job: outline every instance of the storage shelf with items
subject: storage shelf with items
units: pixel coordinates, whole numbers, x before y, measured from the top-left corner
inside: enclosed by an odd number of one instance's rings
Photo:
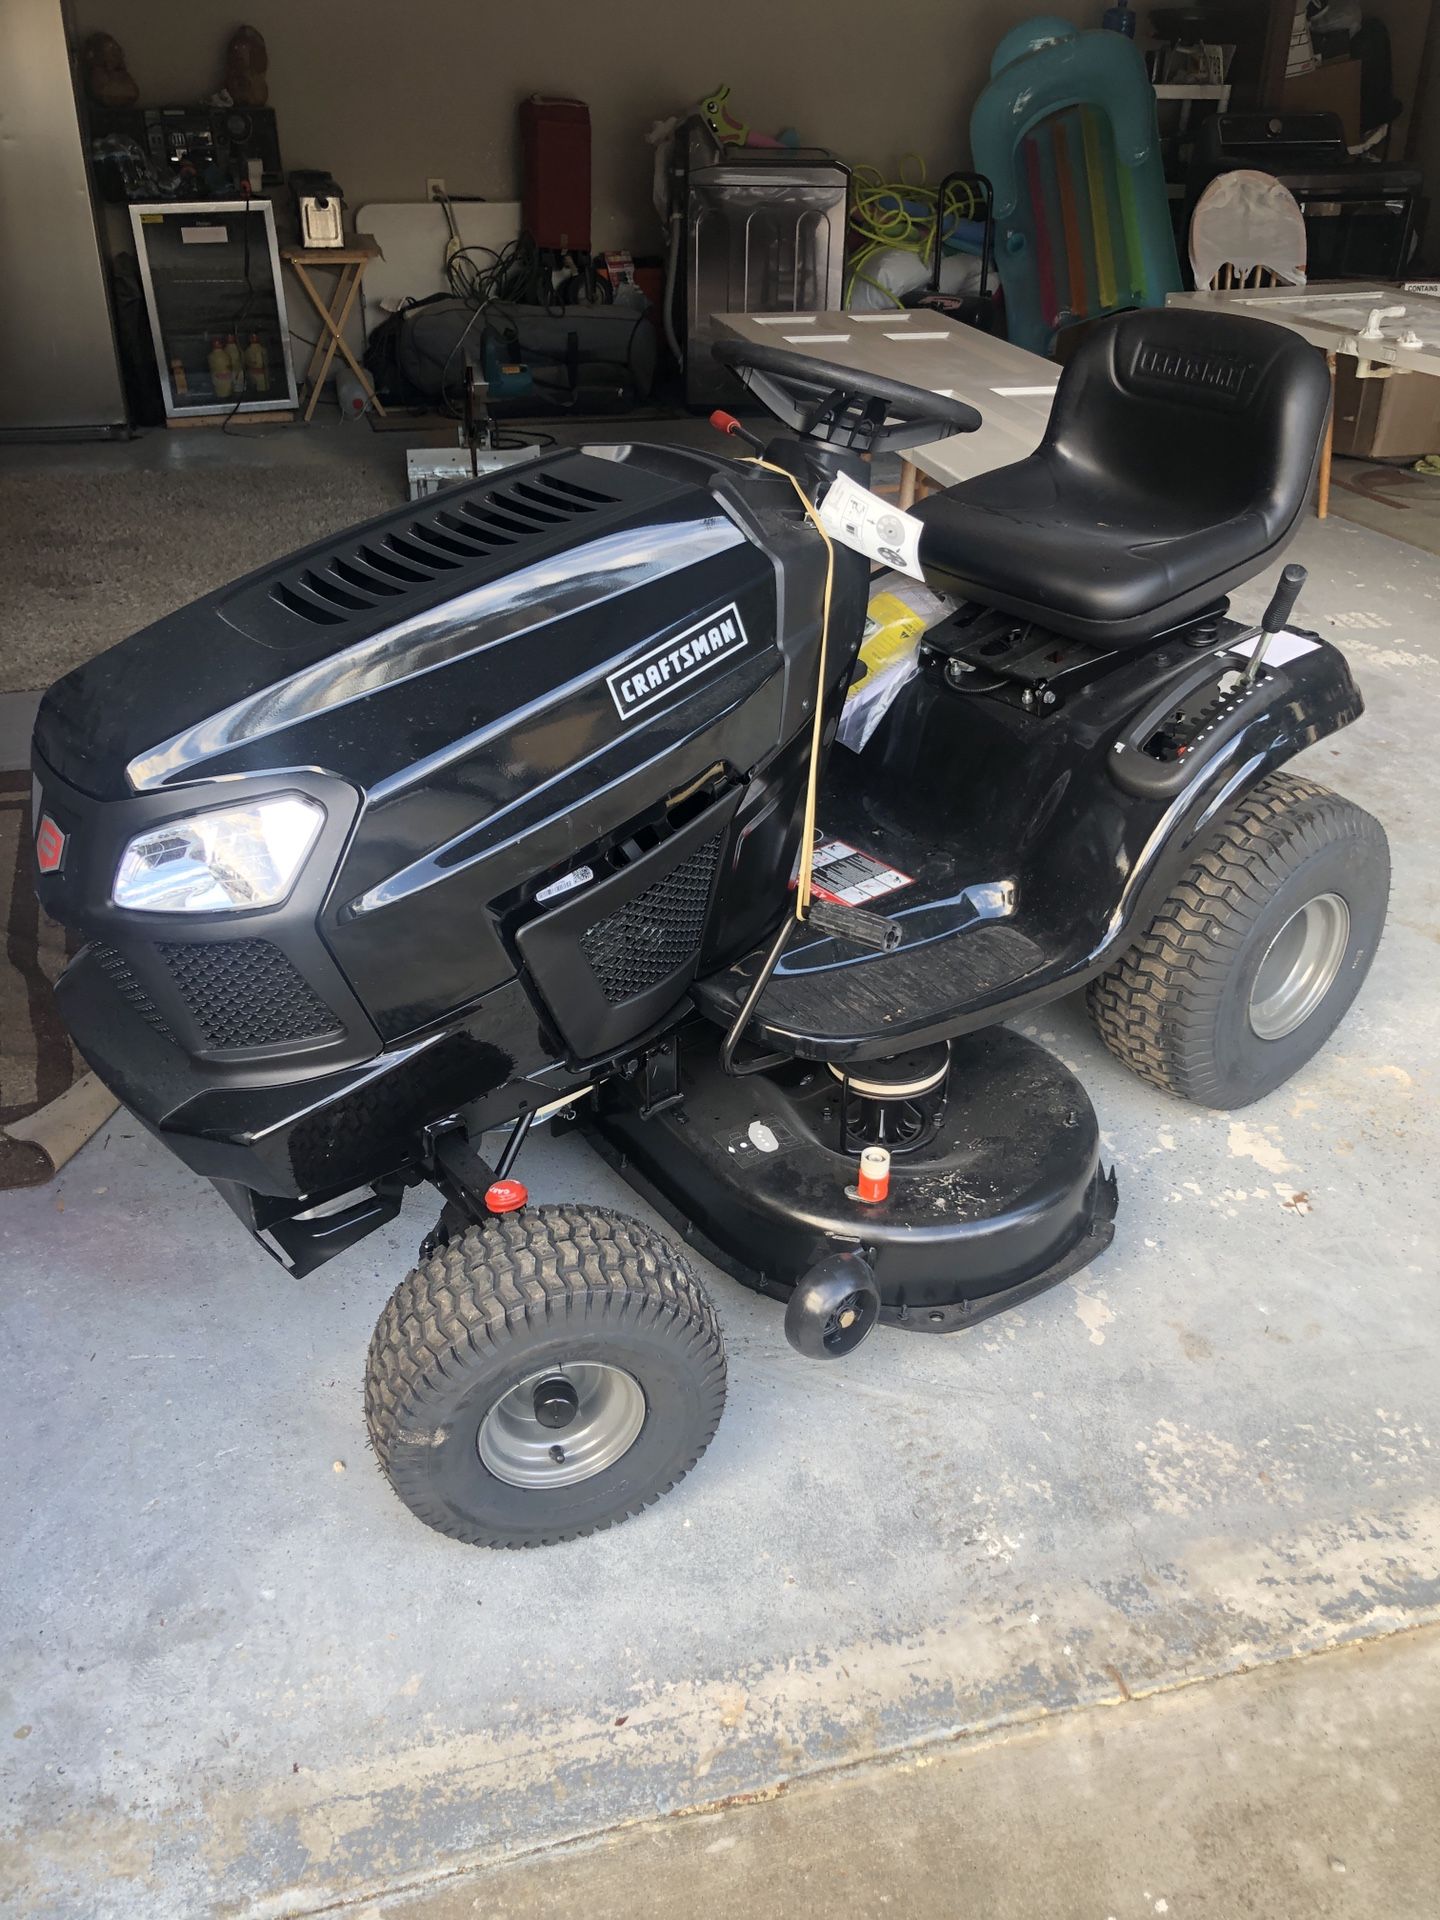
[[[134,205],[130,212],[167,420],[285,412],[295,408],[297,399],[272,205],[266,199]]]

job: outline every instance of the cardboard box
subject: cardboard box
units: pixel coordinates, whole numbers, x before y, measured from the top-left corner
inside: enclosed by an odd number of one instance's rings
[[[1332,112],[1339,116],[1347,145],[1357,146],[1361,139],[1361,61],[1346,58],[1323,63],[1310,72],[1288,77],[1282,82],[1278,111],[1285,114],[1298,113]]]
[[[1355,370],[1356,362],[1348,355],[1337,357],[1333,453],[1362,458],[1413,460],[1440,450],[1440,377],[1422,373],[1396,373],[1387,378],[1358,379]]]

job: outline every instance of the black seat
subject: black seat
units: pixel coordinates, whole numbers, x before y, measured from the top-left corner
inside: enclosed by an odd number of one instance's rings
[[[1263,320],[1183,309],[1123,313],[1090,333],[1061,375],[1045,439],[1033,456],[931,496],[914,509],[924,524],[919,559],[931,584],[1103,647],[1134,645],[1200,611],[1280,554],[1306,506],[1326,422],[1331,390],[1323,355],[1295,334]]]

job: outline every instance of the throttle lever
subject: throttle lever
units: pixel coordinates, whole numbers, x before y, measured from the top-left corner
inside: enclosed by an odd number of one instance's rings
[[[1299,595],[1307,580],[1307,568],[1293,562],[1285,567],[1260,623],[1259,638],[1242,682],[1247,687],[1254,683],[1271,638],[1288,624]]]

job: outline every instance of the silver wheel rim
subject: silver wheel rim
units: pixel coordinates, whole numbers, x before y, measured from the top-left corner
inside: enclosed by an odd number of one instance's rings
[[[479,1456],[490,1473],[506,1484],[527,1489],[565,1487],[587,1480],[617,1462],[637,1439],[646,1418],[646,1400],[640,1385],[630,1374],[609,1365],[591,1362],[549,1367],[522,1380],[492,1406],[481,1425],[477,1440]],[[568,1423],[560,1427],[543,1425],[534,1412],[537,1387],[556,1380],[568,1383],[578,1403]]]
[[[1336,893],[1319,894],[1300,907],[1274,936],[1262,960],[1250,995],[1249,1016],[1252,1029],[1259,1039],[1273,1042],[1295,1031],[1316,1010],[1330,990],[1342,966],[1349,940],[1350,916],[1346,901]]]

